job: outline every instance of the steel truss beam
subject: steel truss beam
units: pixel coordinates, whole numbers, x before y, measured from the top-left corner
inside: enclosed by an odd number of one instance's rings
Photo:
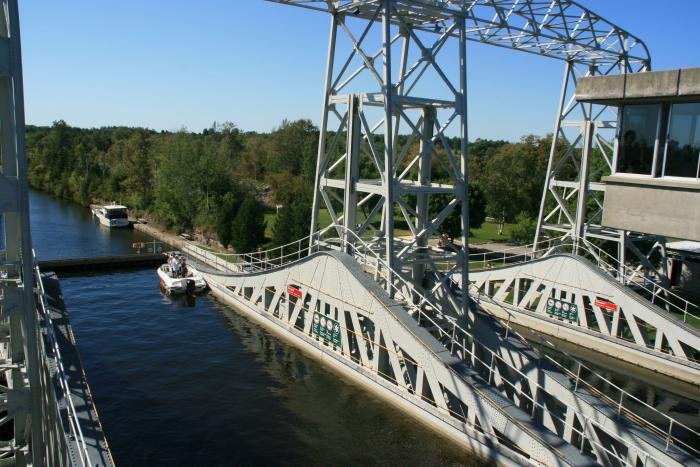
[[[442,34],[456,13],[466,18],[466,40],[474,41],[587,65],[610,66],[619,63],[622,56],[631,67],[650,66],[649,52],[641,40],[574,1],[563,0],[391,0],[393,4],[402,17],[417,29]],[[279,3],[298,6],[331,13],[348,14],[369,20],[374,16],[374,10],[385,0],[267,0]],[[451,35],[458,37],[458,31],[452,31]]]
[[[420,155],[408,160],[410,169],[426,159],[425,152],[444,138],[440,131],[434,132],[430,114],[437,108],[453,108],[462,122],[462,154],[466,154],[466,95],[461,85],[466,83],[464,41],[469,40],[564,60],[566,69],[537,230],[537,241],[547,232],[567,235],[578,243],[580,238],[598,245],[607,241],[617,242],[620,270],[624,268],[626,250],[633,252],[648,273],[654,273],[648,256],[633,246],[628,233],[601,227],[603,192],[600,175],[611,169],[613,147],[605,133],[614,133],[616,118],[608,108],[576,103],[573,97],[576,81],[580,75],[636,72],[650,69],[650,56],[642,41],[573,1],[561,0],[488,0],[461,1],[377,0],[330,1],[309,0],[270,0],[327,12],[333,17],[329,50],[317,184],[319,193],[314,203],[313,231],[317,227],[319,200],[338,206],[337,213],[328,207],[333,222],[353,228],[357,215],[340,208],[338,200],[358,202],[355,195],[348,197],[326,193],[319,184],[326,182],[328,187],[340,189],[341,180],[332,180],[324,171],[333,155],[326,152],[329,114],[337,113],[332,98],[351,99],[338,93],[364,71],[369,72],[381,87],[379,94],[367,94],[369,99],[361,98],[348,115],[348,103],[336,131],[345,131],[351,120],[358,119],[352,129],[363,127],[347,144],[352,154],[347,160],[350,166],[357,162],[352,158],[363,152],[355,148],[366,142],[370,147],[371,157],[383,179],[366,184],[346,180],[344,190],[366,190],[359,200],[362,206],[370,204],[384,214],[380,235],[389,264],[396,270],[409,266],[410,257],[425,265],[425,236],[435,232],[450,210],[463,206],[463,221],[468,221],[466,163],[464,171],[464,196],[458,174],[452,184],[457,194],[434,219],[428,219],[422,207],[425,199],[418,198],[414,209],[400,199],[402,193],[414,197],[417,193],[398,180],[395,166],[403,162],[400,149],[395,147],[401,121],[409,119],[403,109],[412,107],[404,98],[410,95],[427,67],[432,66],[451,92],[449,101],[423,100],[424,114],[408,127],[421,144]],[[453,86],[434,59],[450,36],[460,40],[460,86]],[[348,35],[361,66],[351,73],[346,73],[352,56],[337,73],[334,67],[338,26]],[[412,232],[408,245],[395,245],[393,239],[393,208],[399,209]],[[375,54],[364,50],[363,43],[373,25],[381,21],[383,45]],[[362,113],[366,105],[383,102],[385,118],[370,129]],[[399,41],[403,41],[400,65],[392,81],[391,49]],[[354,36],[347,27],[348,18],[358,18],[368,24],[360,36]],[[383,162],[374,144],[374,131],[383,127],[385,149]],[[422,194],[430,184],[430,177],[418,169],[413,172]],[[424,55],[411,66],[407,66],[406,53],[413,44]],[[432,47],[425,47],[416,35],[421,33],[432,34],[437,38]],[[457,262],[460,269],[466,270],[468,263],[462,256]],[[370,220],[359,225],[357,232],[361,233],[371,224]],[[422,267],[413,267],[414,279],[421,274]],[[455,167],[454,154],[448,154],[448,161]],[[383,70],[374,67],[377,60],[382,60]],[[335,163],[343,164],[344,152]],[[398,34],[390,36],[392,25]]]
[[[430,239],[440,232],[442,223],[454,210],[459,214],[465,228],[468,222],[466,90],[466,27],[464,15],[457,13],[444,18],[445,30],[440,34],[428,34],[416,29],[413,18],[395,2],[387,0],[372,5],[371,15],[358,19],[352,14],[338,12],[331,16],[331,27],[311,231],[317,233],[315,243],[330,237],[343,238],[350,246],[356,237],[369,238],[393,271],[412,276],[415,284],[422,284],[426,263],[437,269],[427,248]],[[455,313],[466,316],[467,298],[465,281],[461,300],[451,300]],[[456,272],[468,275],[466,253],[456,249]],[[446,59],[445,44],[454,35],[460,38],[457,53]],[[445,133],[454,127],[462,136],[459,147],[452,147]],[[433,97],[423,95],[425,76],[435,76],[439,84],[429,89]],[[331,217],[331,226],[319,226],[319,214],[322,207]],[[395,225],[400,222],[411,234],[395,240]],[[443,62],[452,63],[456,57],[460,71],[451,73],[444,68]],[[435,180],[433,167],[440,167],[443,179]],[[466,246],[468,229],[463,228],[462,244]]]
[[[555,370],[550,360],[544,361],[486,315],[476,314],[478,336],[463,329],[405,281],[397,280],[393,299],[367,274],[380,265],[376,257],[321,251],[318,244],[308,257],[252,274],[206,272],[205,277],[213,292],[274,332],[279,333],[323,362],[404,408],[462,444],[503,461],[552,465],[580,465],[595,462],[606,465],[682,465],[691,455],[658,435],[630,424],[638,416],[615,401],[595,398],[574,373],[565,375]],[[186,253],[217,266],[221,259],[202,249],[187,247]]]
[[[536,317],[545,322],[576,331],[584,331],[592,349],[619,357],[618,345],[626,350],[635,349],[633,358],[626,359],[641,366],[651,355],[661,369],[651,366],[656,371],[667,374],[683,374],[686,381],[696,381],[700,374],[698,363],[700,356],[700,332],[665,310],[658,307],[627,287],[623,287],[592,263],[575,255],[563,254],[550,256],[529,262],[474,272],[470,276],[472,286],[479,296],[486,295],[499,304],[507,304],[510,308],[529,312],[528,317]],[[577,314],[553,313],[552,306],[556,300],[575,306]],[[559,336],[566,339],[563,332],[558,332]],[[541,330],[543,325],[532,326]]]
[[[78,442],[84,448],[85,444],[73,402],[68,400],[70,388],[62,366],[60,354],[46,310],[38,311],[38,303],[44,303],[43,288],[35,270],[30,231],[23,86],[18,8],[17,0],[0,0],[0,356],[0,464],[22,466],[67,465],[90,464],[86,449],[76,450]],[[49,336],[53,336],[53,347],[49,342]]]

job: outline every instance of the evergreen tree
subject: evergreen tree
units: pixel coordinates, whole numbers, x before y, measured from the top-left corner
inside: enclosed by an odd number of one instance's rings
[[[306,197],[289,206],[281,207],[272,230],[272,241],[273,245],[278,246],[284,245],[303,238],[309,235],[311,212],[311,201]]]
[[[216,218],[216,230],[219,241],[224,247],[228,247],[231,243],[232,235],[232,228],[239,206],[240,202],[235,193],[230,192],[223,195]]]
[[[264,243],[265,237],[264,238],[266,224],[264,218],[264,210],[260,203],[252,196],[247,196],[241,204],[235,217],[231,230],[231,244],[237,252],[241,253],[252,252],[260,245]]]

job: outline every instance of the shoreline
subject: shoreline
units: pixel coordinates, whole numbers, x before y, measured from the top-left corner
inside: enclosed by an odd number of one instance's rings
[[[132,225],[133,229],[146,234],[176,249],[182,250],[186,245],[191,244],[221,253],[232,253],[228,250],[226,250],[217,245],[205,244],[201,241],[195,238],[189,240],[185,239],[178,235],[169,232],[160,226],[150,223],[140,223],[132,220]]]
[[[173,247],[181,249],[187,242],[186,240],[174,234],[169,233],[162,230],[149,224],[140,223],[136,222],[132,222],[133,229],[144,233]]]

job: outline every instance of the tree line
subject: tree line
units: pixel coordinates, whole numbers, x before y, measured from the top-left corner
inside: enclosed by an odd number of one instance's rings
[[[236,251],[250,251],[266,243],[281,245],[308,235],[318,143],[319,130],[309,120],[284,121],[270,133],[244,132],[231,123],[215,124],[200,133],[184,130],[158,132],[143,128],[109,127],[86,129],[72,127],[62,120],[50,126],[27,126],[27,151],[29,163],[29,182],[32,187],[84,205],[101,201],[119,201],[141,216],[147,216],[173,230],[188,231],[198,230],[214,237],[225,246],[233,246]],[[517,143],[479,139],[469,144],[470,196],[470,228],[478,228],[487,215],[502,223],[518,221],[524,231],[517,240],[527,240],[538,212],[551,141],[550,137],[527,136]],[[444,225],[451,235],[459,235],[459,214],[455,213]],[[274,213],[271,238],[265,238],[265,213]],[[376,177],[371,164],[361,166],[361,177]],[[441,180],[440,165],[433,163],[433,180]],[[459,140],[454,138],[448,142],[455,150],[459,148]],[[384,149],[379,136],[375,142],[379,152]],[[435,196],[430,208],[438,209],[439,201]],[[338,150],[344,150],[342,139]]]

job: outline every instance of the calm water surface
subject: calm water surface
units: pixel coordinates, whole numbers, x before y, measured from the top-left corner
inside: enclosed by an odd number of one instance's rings
[[[118,229],[112,230],[100,225],[89,209],[67,201],[58,200],[44,193],[36,191],[30,191],[30,220],[32,231],[32,238],[37,257],[41,260],[69,258],[79,258],[93,256],[104,256],[112,254],[135,253],[131,246],[133,242],[151,239],[140,232],[129,229]]]
[[[191,303],[162,296],[154,269],[87,276],[61,277],[63,292],[95,402],[116,463],[129,466],[216,465],[456,465],[477,463],[446,441],[356,386],[348,383],[207,295]],[[138,232],[103,230],[87,209],[33,192],[31,198],[33,239],[39,258],[78,257],[129,252]]]
[[[129,466],[218,465],[459,465],[480,463],[448,442],[371,395],[336,375],[207,295],[190,302],[169,299],[160,293],[155,269],[95,275],[60,277],[64,296],[98,410],[117,465]],[[132,252],[131,243],[150,239],[135,230],[109,230],[100,226],[88,209],[32,191],[30,195],[33,242],[39,259],[94,256]],[[605,371],[607,375],[644,400],[662,406],[696,429],[700,423],[699,400],[654,387],[638,375]]]

